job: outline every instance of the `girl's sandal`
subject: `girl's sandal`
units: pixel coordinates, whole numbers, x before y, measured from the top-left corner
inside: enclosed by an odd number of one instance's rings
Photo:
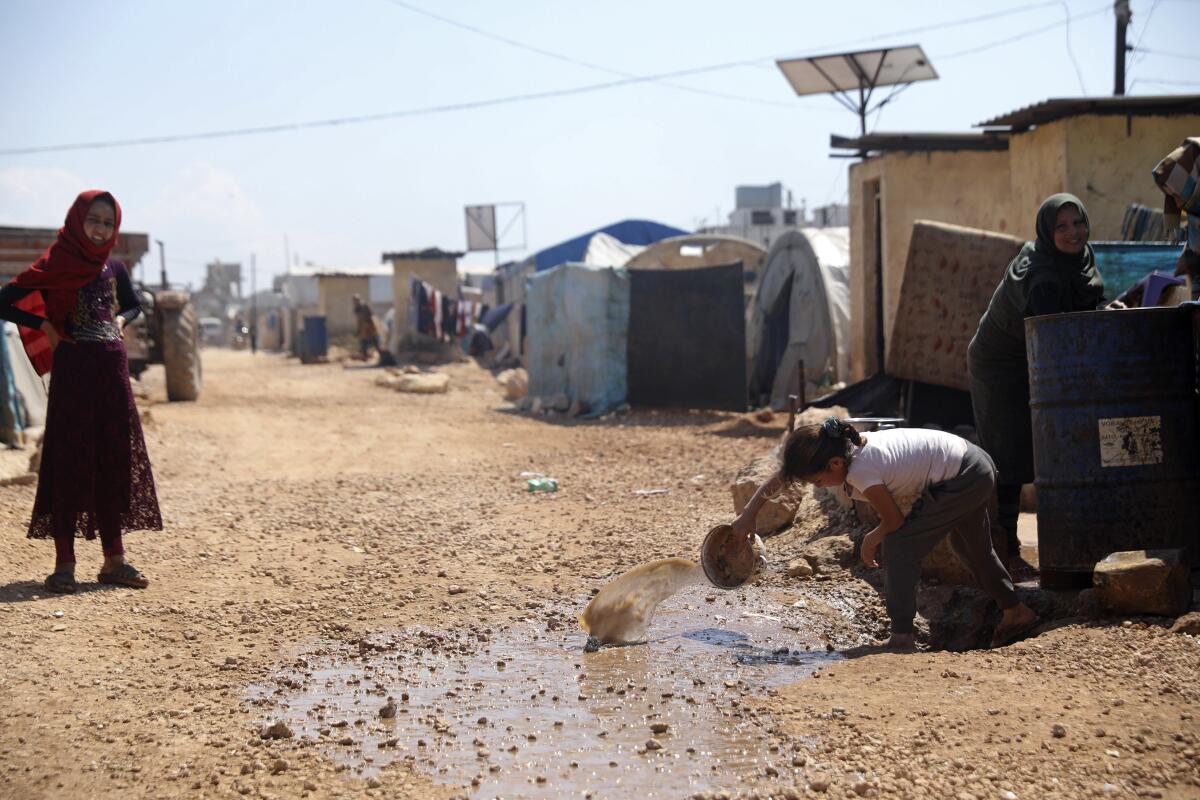
[[[61,594],[72,594],[78,592],[78,585],[72,573],[64,572],[54,572],[46,578],[44,584],[46,589],[51,592]]]
[[[117,585],[131,588],[142,589],[146,588],[149,583],[148,579],[129,563],[120,565],[114,572],[99,572],[98,581],[103,584]]]

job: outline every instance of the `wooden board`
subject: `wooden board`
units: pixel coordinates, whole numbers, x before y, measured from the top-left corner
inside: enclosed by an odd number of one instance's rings
[[[896,377],[968,391],[967,347],[1008,264],[1021,248],[1023,241],[1012,236],[937,222],[918,220],[914,224],[896,315],[887,347],[887,372]]]

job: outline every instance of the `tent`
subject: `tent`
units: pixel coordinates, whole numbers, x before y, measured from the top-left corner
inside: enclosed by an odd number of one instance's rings
[[[10,446],[20,446],[23,442],[23,434],[31,429],[42,428],[45,424],[48,397],[44,382],[33,367],[24,350],[17,326],[9,323],[0,322],[0,330],[3,334],[3,347],[0,351],[0,439]]]
[[[739,263],[692,268],[629,269],[630,283],[627,371],[629,403],[640,405],[742,411],[746,410],[746,325],[743,264]]]
[[[582,263],[586,257],[589,246],[597,234],[606,234],[622,244],[644,246],[665,238],[687,233],[671,226],[647,220],[629,219],[607,225],[544,249],[522,260],[503,264],[496,269],[497,303],[514,303],[516,312],[509,317],[508,334],[514,355],[523,355],[525,350],[521,343],[526,333],[527,322],[524,310],[526,281],[532,276],[565,263]]]
[[[589,241],[582,261],[585,265],[597,267],[623,267],[630,260],[645,250],[645,245],[627,244],[606,233],[596,233]]]
[[[848,378],[850,343],[849,304],[849,232],[847,228],[804,228],[787,231],[774,242],[765,259],[750,312],[746,343],[749,368],[749,398],[755,405],[767,400],[775,408],[785,407],[787,395],[797,393],[799,362],[804,361],[805,395],[812,399],[821,389]]]
[[[630,303],[629,276],[623,269],[595,268],[580,264],[565,264],[530,277],[526,289],[526,308],[528,317],[527,354],[530,396],[545,398],[564,395],[569,403],[577,403],[590,413],[599,414],[626,401],[626,345]]]

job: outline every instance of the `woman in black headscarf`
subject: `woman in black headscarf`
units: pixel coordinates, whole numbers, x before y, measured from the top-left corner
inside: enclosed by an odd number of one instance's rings
[[[1076,196],[1062,192],[1048,197],[1038,210],[1035,241],[1027,242],[1007,267],[969,346],[968,356],[971,393],[979,442],[997,465],[998,524],[1006,530],[1010,571],[1020,565],[1017,526],[1021,485],[1034,481],[1031,420],[1024,319],[1047,314],[1095,310],[1105,305],[1103,281],[1095,266],[1094,254],[1088,242],[1090,227],[1086,209]]]

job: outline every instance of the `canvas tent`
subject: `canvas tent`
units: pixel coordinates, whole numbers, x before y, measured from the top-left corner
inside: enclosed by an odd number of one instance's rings
[[[797,394],[799,361],[804,360],[805,395],[814,398],[821,388],[848,379],[850,338],[849,303],[849,233],[847,228],[806,228],[787,231],[773,244],[764,261],[756,293],[751,306],[746,345],[749,368],[749,398],[755,404],[766,402],[776,408],[785,408],[788,394]]]
[[[532,276],[526,288],[526,306],[528,318],[527,354],[530,396],[546,398],[564,396],[569,403],[578,403],[585,412],[602,413],[623,402],[626,396],[626,344],[630,299],[628,274],[622,269],[595,268],[580,264],[565,264]]]
[[[685,234],[683,230],[648,220],[628,219],[602,227],[544,249],[523,260],[500,265],[496,271],[496,303],[514,303],[514,313],[508,319],[508,335],[514,355],[524,355],[521,343],[528,326],[524,307],[526,282],[529,277],[565,263],[580,263],[585,259],[589,245],[597,234],[606,234],[622,244],[644,246],[665,238]]]

